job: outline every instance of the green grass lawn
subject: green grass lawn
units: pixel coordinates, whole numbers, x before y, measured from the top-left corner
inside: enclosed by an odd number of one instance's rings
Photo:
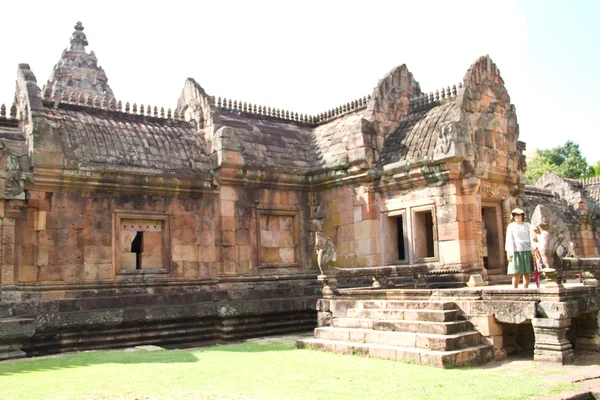
[[[278,341],[262,341],[190,350],[127,351],[107,351],[85,352],[54,357],[0,363],[0,399],[78,399],[337,399],[527,399],[552,395],[567,390],[574,390],[575,386],[549,382],[533,367],[517,371],[489,368],[484,369],[466,368],[448,370],[356,356],[346,356],[294,348],[292,338]]]

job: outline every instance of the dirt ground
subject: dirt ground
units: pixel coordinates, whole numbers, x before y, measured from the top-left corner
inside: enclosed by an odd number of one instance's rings
[[[600,399],[600,353],[576,353],[576,360],[574,364],[565,365],[561,365],[533,362],[533,354],[514,356],[510,356],[505,360],[491,362],[481,367],[482,368],[526,371],[531,370],[541,371],[547,380],[555,382],[575,383],[579,384],[580,389],[573,392],[566,392],[556,397],[541,397],[540,400],[567,400]]]

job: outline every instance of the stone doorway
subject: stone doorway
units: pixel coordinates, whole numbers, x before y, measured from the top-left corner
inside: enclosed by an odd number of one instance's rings
[[[482,203],[482,230],[481,235],[483,259],[484,264],[489,274],[503,274],[505,271],[505,254],[503,248],[504,241],[503,234],[501,212],[500,204],[490,203]]]

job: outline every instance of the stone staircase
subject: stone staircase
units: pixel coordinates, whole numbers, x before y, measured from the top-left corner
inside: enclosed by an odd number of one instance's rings
[[[482,338],[479,332],[473,329],[469,322],[461,319],[461,312],[453,302],[421,300],[370,300],[356,301],[350,308],[339,307],[333,314],[329,326],[315,328],[314,338],[298,339],[297,347],[316,349],[345,354],[361,354],[371,357],[390,359],[447,368],[451,367],[485,363],[493,358],[493,346],[482,343]]]

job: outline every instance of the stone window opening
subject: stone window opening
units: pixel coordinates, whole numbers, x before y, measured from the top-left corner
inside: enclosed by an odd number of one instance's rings
[[[404,212],[388,216],[388,238],[387,243],[389,244],[387,257],[390,264],[395,264],[408,261],[407,242],[407,232],[405,227],[406,221]]]
[[[421,259],[431,258],[435,257],[435,229],[433,219],[433,214],[431,209],[420,211],[414,211],[414,241],[415,259]]]
[[[170,219],[168,215],[151,213],[137,213],[119,212],[115,214],[114,251],[114,262],[116,274],[141,274],[168,273],[170,268]]]
[[[142,251],[143,235],[143,231],[137,231],[134,240],[132,241],[131,248],[131,253],[137,254],[136,255],[136,259],[135,266],[136,264],[136,269],[142,269],[142,259],[141,255]]]

